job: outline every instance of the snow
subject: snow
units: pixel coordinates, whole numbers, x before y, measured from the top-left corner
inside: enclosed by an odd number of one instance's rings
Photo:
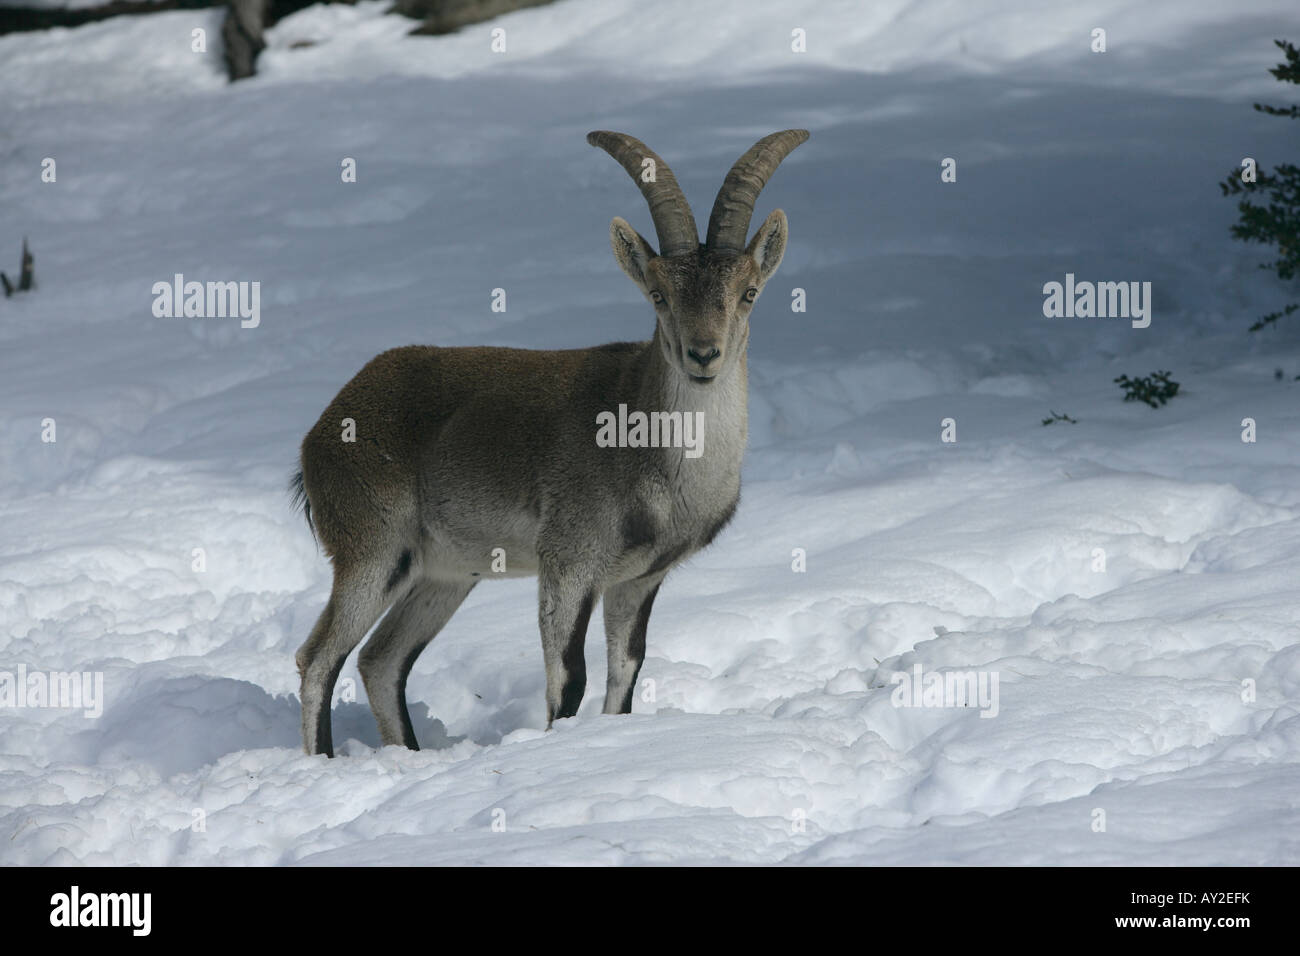
[[[1300,856],[1300,323],[1247,333],[1288,291],[1256,267],[1268,254],[1228,239],[1235,211],[1214,184],[1248,154],[1267,167],[1294,157],[1293,129],[1248,107],[1286,94],[1265,72],[1280,58],[1271,39],[1300,33],[1294,4],[1259,0],[1247,14],[1207,2],[1089,3],[699,3],[567,0],[442,38],[410,38],[383,2],[306,8],[273,28],[259,79],[226,87],[217,51],[191,53],[191,29],[219,30],[215,11],[170,12],[0,39],[8,138],[0,148],[0,267],[15,269],[22,235],[31,238],[40,290],[0,304],[0,670],[102,672],[105,711],[0,707],[0,862],[8,864],[445,864],[856,863],[1297,864]],[[600,716],[605,651],[595,622],[588,640],[589,693],[578,715],[546,733],[534,581],[495,582],[477,589],[416,666],[407,689],[421,752],[381,747],[352,656],[336,691],[334,761],[300,753],[295,653],[328,595],[328,567],[284,492],[300,438],[336,390],[376,351],[412,342],[565,348],[647,336],[653,319],[608,252],[608,220],[622,214],[649,235],[649,215],[627,176],[583,139],[590,128],[628,129],[667,158],[703,219],[729,162],[761,134],[794,125],[813,134],[772,179],[755,213],[786,209],[792,246],[752,320],[750,441],[742,504],[732,527],[663,586],[633,716]],[[1041,287],[1070,272],[1089,280],[1152,281],[1153,321],[1043,318]],[[261,281],[263,320],[154,318],[150,288],[179,272],[196,279]],[[997,674],[997,717],[973,707],[895,707],[893,676],[922,671]],[[1112,378],[1170,368],[1183,390],[1165,409],[1124,402]],[[939,183],[944,156],[958,158],[958,183]],[[1088,52],[1094,26],[1108,29],[1108,53]],[[489,52],[491,27],[506,27],[507,54]],[[358,160],[358,183],[339,182],[342,158]],[[808,54],[790,53],[792,29],[807,30]],[[40,183],[42,158],[57,159],[57,183]],[[788,311],[793,288],[807,290],[807,313]],[[508,312],[489,310],[495,287],[508,290]],[[1242,443],[1243,418],[1255,419],[1259,441]],[[1054,409],[1079,423],[1038,424]]]

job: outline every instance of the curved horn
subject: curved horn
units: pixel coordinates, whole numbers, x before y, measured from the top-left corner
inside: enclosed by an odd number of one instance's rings
[[[791,151],[809,138],[809,131],[800,129],[777,132],[762,138],[742,156],[733,165],[717,195],[710,217],[705,244],[708,249],[721,251],[742,251],[746,245],[748,228],[758,196],[773,172]]]
[[[606,151],[622,165],[639,187],[648,204],[660,245],[660,254],[666,256],[676,255],[695,251],[699,244],[697,226],[688,203],[670,168],[662,159],[639,140],[627,134],[608,131],[593,131],[586,136],[589,143]],[[646,157],[654,160],[655,180],[648,182],[642,179],[642,162]]]

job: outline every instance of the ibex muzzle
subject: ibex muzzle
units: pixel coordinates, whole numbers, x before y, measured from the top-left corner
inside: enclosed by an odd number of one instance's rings
[[[787,130],[763,138],[734,164],[716,199],[702,245],[690,209],[668,165],[637,139],[622,133],[592,132],[587,141],[609,152],[633,176],[649,205],[660,246],[659,253],[622,218],[612,220],[611,237],[616,260],[655,308],[656,328],[650,341],[564,351],[410,346],[383,352],[346,384],[303,441],[295,487],[317,537],[333,562],[333,593],[299,652],[304,746],[307,752],[333,754],[329,702],[346,656],[383,615],[358,664],[383,742],[418,749],[404,697],[411,665],[480,580],[496,576],[538,576],[539,618],[546,675],[547,723],[576,713],[586,686],[584,642],[592,607],[603,597],[608,666],[604,713],[628,713],[645,652],[647,625],[655,596],[668,571],[714,539],[737,508],[747,425],[746,353],[749,312],[785,253],[788,226],[783,211],[773,211],[749,242],[746,236],[758,193],[786,155],[809,136],[805,130]],[[598,425],[618,412],[621,422],[616,443],[598,437]]]

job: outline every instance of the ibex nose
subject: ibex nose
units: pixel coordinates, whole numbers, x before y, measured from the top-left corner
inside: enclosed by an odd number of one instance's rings
[[[687,356],[696,362],[703,368],[707,368],[709,364],[721,354],[719,349],[711,345],[709,346],[693,346],[687,350]]]

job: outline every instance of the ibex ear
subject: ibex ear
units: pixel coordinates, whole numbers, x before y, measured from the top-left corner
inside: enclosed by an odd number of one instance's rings
[[[646,240],[622,218],[614,217],[611,224],[610,235],[612,247],[616,260],[625,273],[647,294],[649,290],[646,268],[648,261],[656,257],[656,253]]]
[[[761,282],[765,282],[774,274],[782,259],[786,246],[788,234],[788,224],[784,211],[777,209],[771,213],[749,243],[746,251],[755,261],[759,269]]]

